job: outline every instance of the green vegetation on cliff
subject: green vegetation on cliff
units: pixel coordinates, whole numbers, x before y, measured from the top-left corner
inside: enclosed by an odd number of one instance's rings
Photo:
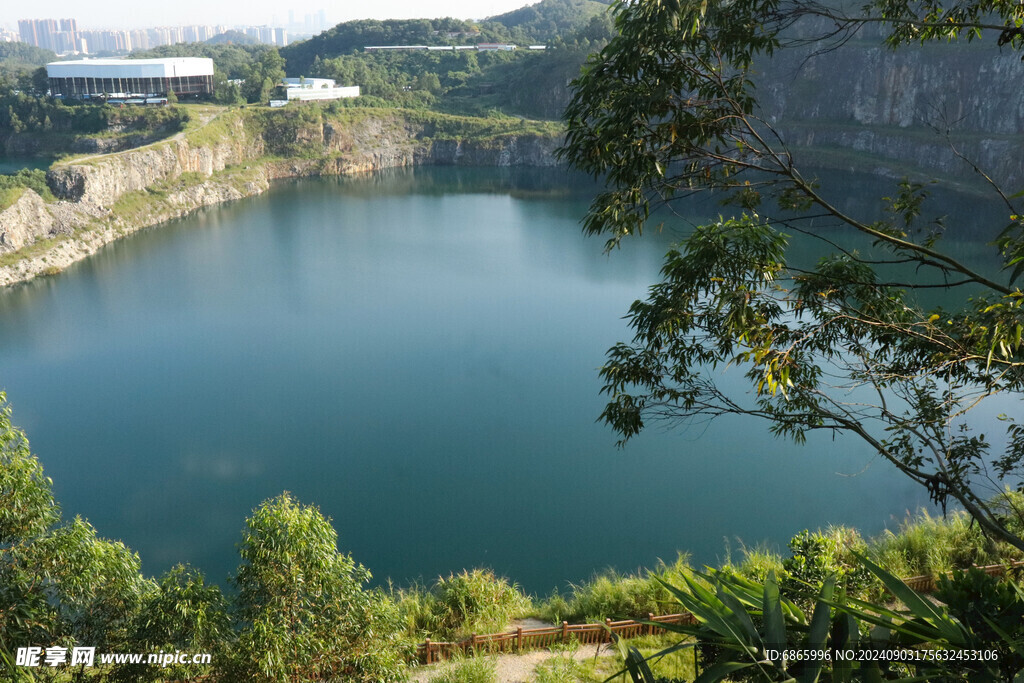
[[[44,200],[51,201],[55,198],[46,183],[45,172],[38,169],[24,169],[14,174],[0,175],[0,210],[7,208],[19,198],[25,189],[31,189],[41,196]]]

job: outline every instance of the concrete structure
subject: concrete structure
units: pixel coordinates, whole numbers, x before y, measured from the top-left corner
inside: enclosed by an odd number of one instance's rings
[[[283,79],[287,101],[309,101],[330,100],[353,97],[358,97],[360,93],[360,86],[338,87],[333,79],[313,78],[287,78]]]
[[[51,95],[77,98],[99,96],[166,95],[171,92],[178,96],[208,95],[213,93],[213,60],[206,58],[131,59],[105,59],[53,62],[46,65]]]

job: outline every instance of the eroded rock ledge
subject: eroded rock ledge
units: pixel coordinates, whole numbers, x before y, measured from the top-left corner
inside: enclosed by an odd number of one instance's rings
[[[489,121],[394,110],[344,110],[332,114],[316,109],[277,111],[251,109],[224,112],[191,131],[135,150],[83,158],[52,167],[46,179],[57,201],[47,203],[30,189],[0,215],[0,287],[27,280],[39,275],[55,273],[96,252],[101,246],[133,232],[187,214],[199,208],[263,193],[273,179],[325,175],[347,175],[418,165],[517,166],[556,166],[555,151],[562,140],[554,128],[538,130],[525,122],[507,122],[498,129]]]

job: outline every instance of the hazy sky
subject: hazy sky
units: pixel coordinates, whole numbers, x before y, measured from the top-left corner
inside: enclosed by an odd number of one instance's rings
[[[153,2],[142,0],[38,0],[31,2],[4,0],[0,4],[0,25],[15,29],[18,19],[75,18],[81,28],[128,28],[164,25],[199,24],[270,24],[276,16],[278,26],[287,23],[289,10],[293,10],[297,21],[301,22],[305,14],[324,9],[331,25],[343,21],[362,18],[407,18],[432,17],[483,18],[531,4],[537,0],[212,0],[177,0]]]

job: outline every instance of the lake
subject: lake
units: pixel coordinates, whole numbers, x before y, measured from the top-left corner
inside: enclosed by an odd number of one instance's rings
[[[23,169],[48,169],[52,163],[52,159],[33,157],[6,157],[0,156],[0,174],[13,174]]]
[[[381,579],[403,582],[485,565],[542,594],[610,566],[629,571],[689,551],[697,563],[713,563],[742,544],[783,546],[798,531],[831,523],[855,525],[873,535],[925,503],[926,495],[855,441],[813,437],[804,448],[771,437],[763,424],[741,418],[671,430],[654,425],[620,451],[610,429],[595,421],[604,406],[597,371],[609,346],[630,336],[622,315],[656,278],[672,233],[631,240],[610,256],[602,253],[603,240],[582,236],[579,223],[595,187],[562,171],[433,168],[348,179],[318,179],[278,183],[265,195],[214,208],[117,242],[62,274],[0,291],[0,382],[53,483],[65,517],[84,516],[107,538],[119,539],[140,553],[145,573],[158,574],[178,562],[191,562],[221,584],[234,569],[245,519],[259,502],[287,490],[332,518],[341,546]],[[848,180],[843,191],[876,198],[892,187],[864,178]],[[693,217],[719,212],[715,204],[691,204]]]

